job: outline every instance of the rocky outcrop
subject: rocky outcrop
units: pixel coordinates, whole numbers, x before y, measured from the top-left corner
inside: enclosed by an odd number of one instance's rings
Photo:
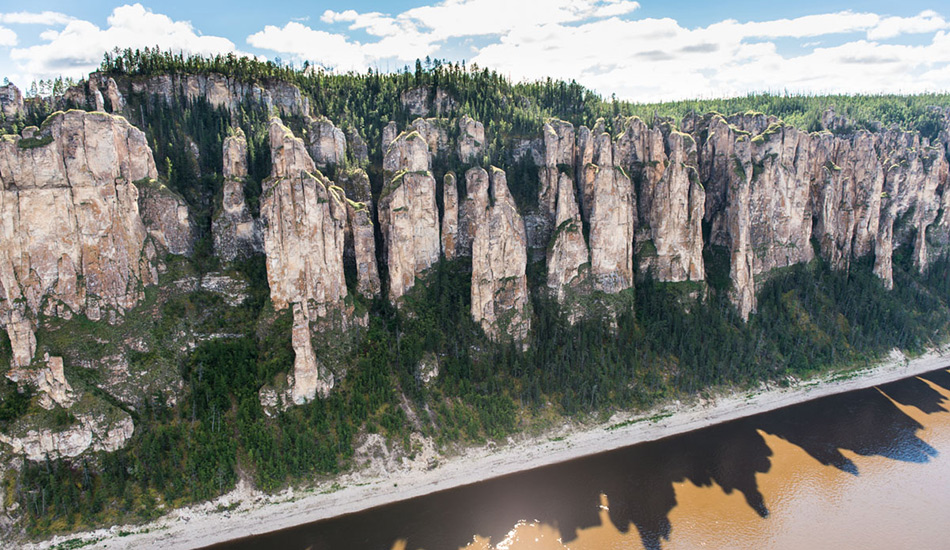
[[[890,289],[893,285],[892,251],[898,243],[908,242],[913,238],[913,265],[920,271],[926,270],[930,257],[927,239],[928,228],[936,221],[941,203],[937,191],[946,189],[948,181],[948,164],[942,146],[933,146],[922,141],[918,133],[891,130],[882,134],[879,149],[884,167],[885,176],[874,270]]]
[[[343,165],[346,160],[346,139],[344,133],[325,117],[320,117],[309,121],[306,139],[308,151],[317,167],[324,167],[331,165]]]
[[[575,194],[574,183],[567,174],[561,173],[558,184],[556,226],[546,257],[548,271],[547,284],[559,302],[564,302],[569,290],[584,281],[588,273],[590,264],[588,247],[583,235],[580,213]]]
[[[157,178],[157,171],[144,134],[123,119],[101,113],[71,112],[53,114],[40,129],[26,129],[22,137],[6,135],[0,143],[0,220],[0,321],[12,341],[14,366],[27,366],[36,350],[32,326],[40,313],[67,317],[80,312],[92,320],[111,319],[134,306],[142,295],[142,286],[153,283],[158,277],[150,260],[146,229],[139,214],[138,191],[133,181]]]
[[[459,121],[458,155],[459,159],[462,163],[471,163],[477,160],[482,153],[483,147],[485,143],[485,134],[484,125],[480,122],[474,120],[466,114]]]
[[[381,131],[381,140],[382,138],[381,149],[385,153],[398,135],[398,127],[394,121],[390,121]]]
[[[472,247],[478,223],[488,206],[489,188],[489,175],[482,167],[472,167],[465,173],[466,189],[466,196],[459,206],[459,225],[456,246],[456,256],[472,257]]]
[[[369,152],[367,143],[360,134],[358,130],[352,127],[348,127],[345,131],[345,138],[349,148],[350,160],[358,166],[363,166],[369,162]]]
[[[492,166],[490,181],[490,198],[479,199],[478,203],[489,203],[488,207],[483,211],[476,213],[476,228],[474,241],[472,245],[472,278],[471,299],[472,315],[490,338],[497,341],[510,340],[524,344],[529,333],[531,312],[526,280],[527,247],[524,223],[508,190],[505,172]]]
[[[555,228],[556,204],[559,182],[561,172],[569,173],[573,170],[574,162],[574,128],[572,124],[553,118],[542,126],[543,148],[543,165],[539,167],[539,178],[540,182],[538,202],[541,213],[545,216],[548,233]]]
[[[594,141],[593,162],[585,166],[584,182],[591,181],[588,201],[590,205],[590,241],[591,275],[595,288],[610,294],[632,287],[634,282],[633,261],[633,246],[636,227],[636,201],[630,179],[622,168],[614,162],[612,144],[608,133],[590,137]]]
[[[40,394],[38,404],[45,409],[50,410],[57,406],[67,409],[76,401],[76,396],[64,373],[64,366],[62,357],[51,357],[47,354],[45,358],[46,365],[37,371],[33,380]]]
[[[14,84],[8,84],[4,86],[0,86],[0,114],[2,114],[2,119],[0,122],[13,122],[17,117],[26,115],[23,97],[19,89]]]
[[[346,213],[343,197],[331,187],[331,183],[316,170],[300,139],[294,136],[276,117],[270,122],[269,135],[272,158],[272,174],[264,183],[265,189],[261,199],[261,216],[264,229],[264,245],[271,296],[276,309],[285,309],[289,304],[309,303],[311,312],[320,318],[339,307],[346,293],[342,262]]]
[[[346,236],[346,255],[352,255],[356,270],[357,280],[357,292],[370,299],[380,294],[380,281],[376,260],[374,226],[372,220],[372,214],[368,205],[364,203],[347,200],[346,205],[348,222]]]
[[[457,109],[457,102],[452,98],[448,92],[440,88],[436,88],[433,94],[429,87],[417,87],[403,91],[400,96],[402,106],[413,116],[424,116],[434,111],[437,116],[441,116]]]
[[[386,181],[379,200],[378,214],[384,245],[384,251],[389,273],[389,298],[395,303],[414,285],[416,277],[426,270],[438,260],[441,249],[435,179],[429,171],[428,144],[417,131],[401,133],[390,145],[385,155],[383,165]]]
[[[245,201],[244,187],[247,176],[247,142],[243,131],[239,127],[233,135],[227,137],[223,144],[223,169],[222,174],[224,178],[222,200],[221,206],[212,221],[212,230],[215,254],[224,261],[230,261],[263,252],[262,236],[258,222],[251,216]]]
[[[419,118],[412,122],[412,128],[420,134],[427,143],[430,155],[430,164],[433,157],[447,154],[450,150],[447,123],[448,125],[448,119],[431,118],[427,119]]]
[[[443,254],[446,260],[452,260],[456,258],[457,254],[457,247],[459,228],[459,213],[458,194],[456,178],[455,174],[450,172],[445,175],[443,179],[443,213],[441,229],[442,249]]]
[[[651,150],[652,157],[645,162],[665,166],[659,180],[653,181],[649,178],[642,179],[639,192],[640,221],[637,239],[638,271],[642,274],[648,274],[656,280],[665,282],[704,281],[702,223],[705,206],[705,192],[698,175],[696,143],[690,135],[671,130],[665,137],[665,148],[657,151]]]
[[[87,451],[95,452],[99,451],[113,452],[123,447],[133,434],[134,426],[131,417],[125,411],[111,410],[106,414],[90,410],[74,413],[75,421],[67,428],[59,430],[50,430],[46,428],[26,426],[17,426],[9,433],[0,433],[0,442],[10,445],[10,451],[15,455],[23,456],[28,460],[37,462],[51,459],[75,457]]]
[[[142,180],[137,183],[139,194],[138,200],[140,213],[149,235],[153,238],[154,242],[171,254],[190,256],[193,252],[194,242],[194,230],[187,204],[183,198],[166,186],[155,180]]]
[[[346,292],[343,263],[345,231],[347,220],[345,200],[341,192],[317,171],[301,140],[276,118],[270,121],[269,136],[272,160],[272,174],[264,183],[261,205],[267,272],[271,298],[277,311],[293,305],[294,320],[293,345],[296,357],[292,393],[294,403],[306,402],[317,395],[325,396],[333,386],[333,375],[321,366],[310,343],[311,323],[343,311]]]

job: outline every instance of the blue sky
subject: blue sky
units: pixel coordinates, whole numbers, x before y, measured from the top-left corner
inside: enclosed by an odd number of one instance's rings
[[[108,48],[153,46],[206,54],[232,52],[299,64],[308,61],[339,71],[367,69],[395,70],[427,55],[492,67],[518,80],[551,77],[573,79],[601,93],[639,101],[740,95],[758,90],[818,93],[950,91],[950,9],[944,1],[863,2],[811,1],[783,2],[725,0],[716,2],[605,0],[469,0],[377,2],[249,2],[238,8],[226,1],[177,1],[122,3],[96,1],[50,1],[17,5],[31,11],[0,11],[0,73],[24,89],[35,79],[65,76],[80,78],[94,68]]]

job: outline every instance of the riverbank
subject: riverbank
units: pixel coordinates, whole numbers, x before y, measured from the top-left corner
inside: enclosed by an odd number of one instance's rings
[[[213,501],[173,511],[148,525],[126,526],[52,539],[27,548],[49,548],[68,540],[80,545],[79,539],[90,544],[86,548],[130,549],[153,548],[193,548],[307,523],[459,486],[661,438],[831,395],[879,385],[950,366],[950,347],[908,360],[895,351],[885,362],[872,367],[832,372],[816,378],[800,381],[783,388],[761,386],[758,390],[726,393],[707,399],[671,403],[641,414],[617,414],[601,424],[565,424],[539,436],[517,435],[502,445],[492,444],[466,449],[463,453],[447,458],[435,455],[431,445],[422,444],[413,461],[383,461],[371,468],[348,474],[310,489],[266,495],[242,486]]]

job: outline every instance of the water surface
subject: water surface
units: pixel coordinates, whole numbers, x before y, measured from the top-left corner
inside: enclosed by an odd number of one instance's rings
[[[838,548],[884,549],[907,548],[937,549],[950,547],[945,529],[950,516],[950,371],[942,370],[878,387],[834,396],[660,440],[490,480],[352,514],[214,546],[226,550],[301,549],[455,550],[616,549],[692,549],[696,548],[789,549]]]

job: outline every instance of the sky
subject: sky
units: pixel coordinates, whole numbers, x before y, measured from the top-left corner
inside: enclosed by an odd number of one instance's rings
[[[605,96],[640,102],[738,96],[752,92],[797,93],[910,93],[950,91],[950,4],[944,0],[901,0],[853,2],[801,0],[790,2],[727,0],[697,2],[648,0],[471,0],[369,2],[361,0],[314,2],[227,2],[222,0],[125,3],[83,0],[16,2],[17,12],[5,9],[14,2],[0,1],[0,74],[26,91],[34,80],[61,77],[81,78],[96,68],[107,50],[153,46],[189,53],[213,54],[230,52],[302,66],[305,60],[333,71],[397,70],[427,56],[494,69],[516,81],[552,78],[575,80]]]

